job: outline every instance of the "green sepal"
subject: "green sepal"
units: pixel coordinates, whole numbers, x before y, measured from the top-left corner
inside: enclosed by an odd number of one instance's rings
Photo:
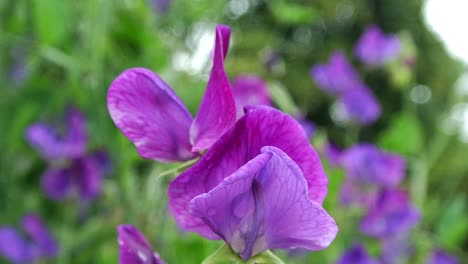
[[[259,254],[251,258],[246,262],[245,262],[226,244],[224,244],[219,248],[212,254],[205,259],[201,264],[261,264],[286,264],[270,251],[266,251]]]

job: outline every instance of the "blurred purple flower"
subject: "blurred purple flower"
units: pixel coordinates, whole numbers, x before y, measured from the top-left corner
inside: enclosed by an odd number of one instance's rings
[[[344,253],[340,259],[338,260],[337,264],[377,264],[378,262],[371,257],[368,253],[365,247],[361,244],[356,244],[345,252]]]
[[[291,117],[275,109],[264,106],[252,106],[246,108],[246,114],[209,149],[196,164],[176,178],[169,186],[169,206],[179,226],[185,230],[197,232],[208,239],[223,239],[245,260],[258,253],[270,248],[288,249],[297,247],[312,250],[318,250],[327,247],[335,237],[337,230],[335,222],[320,205],[326,195],[328,181],[321,165],[319,157],[312,147],[302,127]]]
[[[339,95],[349,90],[354,90],[356,86],[360,86],[362,82],[351,64],[347,60],[345,55],[340,51],[335,51],[331,56],[328,64],[319,64],[314,66],[310,71],[310,75],[315,81],[319,88],[332,95]]]
[[[365,63],[374,66],[378,66],[386,63],[391,60],[395,58],[400,54],[401,50],[401,45],[400,41],[397,36],[391,35],[385,35],[378,26],[372,25],[367,27],[364,33],[363,33],[358,41],[354,51],[356,57]]]
[[[304,117],[300,118],[296,118],[296,119],[302,127],[304,130],[308,138],[309,138],[313,137],[316,131],[316,127],[314,123],[311,121],[310,121]]]
[[[233,82],[232,90],[235,101],[237,113],[237,119],[244,115],[244,107],[250,105],[263,105],[272,106],[271,96],[268,90],[267,85],[264,80],[259,77],[252,75],[242,75],[235,78]]]
[[[458,261],[455,257],[448,254],[444,251],[440,249],[435,249],[437,250],[433,250],[431,254],[427,263],[428,264],[456,264],[459,262]]]
[[[132,225],[121,225],[117,227],[118,234],[119,254],[119,264],[164,264],[160,257],[158,253],[152,251],[151,246],[144,236],[139,232],[137,228]]]
[[[142,157],[157,160],[163,162],[184,161],[192,159],[199,155],[199,151],[207,149],[223,135],[236,121],[236,107],[230,84],[224,69],[224,58],[227,54],[230,36],[230,28],[223,25],[217,25],[216,32],[213,65],[205,94],[198,110],[197,116],[193,119],[187,108],[168,85],[157,75],[149,70],[141,68],[128,69],[118,76],[110,86],[107,96],[108,110],[115,124],[129,140],[133,142]]]
[[[347,178],[361,184],[368,184],[385,187],[393,187],[398,186],[405,176],[406,162],[401,156],[384,151],[371,144],[361,143],[362,144],[357,144],[346,150],[341,154],[341,164],[345,170]]]
[[[394,190],[389,189],[381,191],[381,192],[376,199],[375,202],[361,221],[361,230],[366,234],[376,237],[386,239],[403,235],[418,223],[420,219],[420,215],[417,209],[412,205],[404,191],[395,189]]]
[[[343,95],[338,99],[337,104],[337,112],[339,119],[348,122],[355,122],[360,124],[367,125],[372,123],[377,120],[381,113],[381,108],[379,103],[370,89],[364,86],[360,87],[356,87],[343,93]]]
[[[341,165],[341,160],[343,151],[337,146],[334,144],[330,142],[328,143],[327,143],[323,151],[324,152],[323,154],[326,158],[329,164],[333,167],[337,167]]]
[[[27,75],[26,62],[27,64],[26,57],[26,48],[24,45],[20,45],[16,47],[15,47],[12,52],[12,66],[10,70],[10,75],[11,79],[15,85],[20,85],[26,79]]]
[[[414,249],[410,242],[410,238],[408,233],[404,233],[402,234],[398,234],[394,236],[383,239],[381,242],[382,254],[381,252],[380,262],[383,264],[408,263],[410,258],[414,255]]]
[[[154,10],[160,14],[165,14],[169,9],[172,1],[170,0],[150,0],[151,2],[151,6],[152,6]]]
[[[86,154],[87,140],[85,119],[82,113],[73,108],[68,110],[67,119],[67,133],[63,136],[59,136],[52,127],[46,124],[39,123],[31,125],[26,132],[26,140],[42,155],[44,159],[50,162],[50,166],[44,174],[41,180],[41,184],[42,188],[49,198],[56,200],[60,200],[65,198],[70,195],[73,191],[77,191],[81,198],[88,200],[95,198],[99,193],[101,189],[102,178],[109,170],[109,161],[104,159],[105,153],[102,151],[96,153]]]
[[[36,263],[39,259],[46,258],[51,258],[57,256],[58,252],[58,246],[56,241],[43,223],[40,217],[36,215],[30,214],[24,217],[22,221],[22,225],[25,233],[28,235],[29,239],[25,239],[16,229],[10,226],[4,226],[0,227],[0,254],[13,263],[22,263],[20,264]]]

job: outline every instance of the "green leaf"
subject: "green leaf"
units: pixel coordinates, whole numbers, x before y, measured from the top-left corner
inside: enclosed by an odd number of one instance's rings
[[[284,24],[291,24],[295,25],[300,24],[308,24],[314,22],[318,17],[317,10],[309,6],[304,6],[299,4],[293,3],[288,3],[281,1],[277,0],[270,3],[270,8],[272,12],[275,19]]]
[[[39,39],[43,44],[47,44],[53,46],[57,46],[67,39],[71,32],[71,12],[70,5],[71,1],[55,0],[34,0],[33,4],[34,10],[34,23],[36,27],[35,29]]]
[[[386,150],[396,152],[402,154],[413,154],[417,152],[421,149],[423,141],[423,133],[420,125],[418,119],[414,115],[405,112],[400,114],[393,118],[388,129],[381,134],[377,144]]]

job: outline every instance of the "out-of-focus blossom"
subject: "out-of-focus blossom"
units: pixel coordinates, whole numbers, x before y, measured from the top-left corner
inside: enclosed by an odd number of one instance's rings
[[[314,123],[305,118],[299,118],[301,119],[296,119],[303,128],[308,138],[312,138],[316,131],[316,127]]]
[[[13,49],[12,54],[12,66],[10,70],[10,77],[12,81],[15,85],[20,85],[27,77],[28,71],[27,73],[26,65],[27,61],[26,60],[26,48],[23,46],[18,46]]]
[[[328,181],[321,165],[319,157],[313,148],[299,123],[291,117],[272,108],[264,106],[246,107],[246,114],[208,150],[199,162],[176,178],[169,186],[169,206],[179,226],[185,230],[197,232],[210,239],[223,239],[245,260],[258,253],[270,248],[302,248],[310,250],[322,249],[328,246],[335,237],[337,230],[335,222],[320,205],[326,194]]]
[[[103,175],[107,173],[109,169],[109,163],[104,156],[107,155],[102,151],[88,154],[86,153],[87,139],[85,119],[82,113],[73,108],[68,111],[67,118],[67,132],[64,136],[60,136],[53,127],[42,123],[33,124],[26,130],[26,139],[50,164],[41,181],[42,188],[49,198],[56,200],[60,200],[65,198],[75,191],[82,198],[86,200],[90,200],[96,197],[99,193],[101,189]]]
[[[427,264],[456,264],[459,262],[458,261],[455,257],[448,254],[444,251],[440,249],[435,249],[437,250],[433,250],[428,260]]]
[[[391,35],[385,35],[379,27],[375,25],[372,25],[367,27],[365,31],[361,36],[356,45],[354,52],[357,58],[369,65],[378,66],[386,63],[395,58],[399,55],[401,51],[401,46],[400,41],[397,36]]]
[[[325,147],[323,151],[325,153],[323,153],[326,158],[328,162],[332,167],[336,167],[340,166],[341,162],[341,159],[343,151],[337,146],[334,144],[330,142],[325,146]]]
[[[410,258],[414,255],[414,249],[410,242],[410,237],[408,233],[402,233],[395,236],[389,237],[382,239],[381,244],[382,252],[380,258],[380,263],[384,264],[408,263]]]
[[[172,0],[150,0],[152,6],[154,10],[160,14],[164,14],[169,10]]]
[[[382,191],[376,199],[375,202],[369,210],[361,222],[361,229],[364,233],[375,237],[387,239],[391,237],[395,237],[400,236],[406,233],[419,222],[420,215],[417,209],[412,205],[404,191],[395,189],[388,189]]]
[[[365,247],[361,244],[356,244],[345,252],[342,256],[338,261],[337,264],[377,264],[378,262],[369,255]]]
[[[199,151],[207,149],[236,122],[236,107],[230,84],[224,69],[224,59],[228,51],[230,35],[230,28],[223,25],[217,25],[216,32],[213,65],[205,94],[198,110],[197,116],[193,119],[187,108],[168,85],[157,75],[149,70],[141,68],[128,69],[121,74],[112,82],[107,95],[108,110],[114,122],[127,138],[134,143],[140,155],[145,158],[153,159],[163,162],[184,161],[192,159],[199,155]]]
[[[29,239],[24,238],[14,227],[8,226],[0,227],[0,254],[13,263],[22,263],[20,264],[36,263],[39,259],[56,257],[58,253],[58,247],[57,243],[40,218],[36,215],[29,214],[24,217],[22,221],[22,225],[25,233],[27,234]]]
[[[237,113],[237,120],[244,114],[244,107],[250,105],[264,105],[271,106],[271,96],[269,92],[266,84],[264,80],[259,77],[251,75],[241,75],[234,79],[232,89],[233,94],[235,101]]]
[[[384,151],[371,144],[361,143],[354,146],[344,151],[341,156],[341,164],[345,170],[347,178],[361,184],[370,184],[372,185],[392,187],[398,186],[405,176],[406,162],[401,156]]]
[[[151,246],[144,236],[144,235],[139,232],[137,228],[132,225],[120,225],[117,229],[118,233],[119,255],[119,264],[164,264],[160,257],[158,253],[152,251]]]
[[[339,115],[339,119],[348,122],[353,122],[361,124],[366,125],[370,124],[377,120],[381,113],[381,108],[379,103],[370,89],[364,86],[356,87],[353,89],[348,90],[344,92],[337,102],[337,114]]]
[[[314,66],[310,71],[311,76],[315,81],[319,88],[332,95],[338,95],[342,94],[347,91],[356,89],[356,86],[360,86],[362,82],[359,77],[357,73],[341,51],[335,51],[331,56],[328,64],[319,64]]]

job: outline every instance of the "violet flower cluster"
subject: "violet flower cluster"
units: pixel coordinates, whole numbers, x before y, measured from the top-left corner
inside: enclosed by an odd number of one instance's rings
[[[101,190],[103,177],[109,170],[109,164],[106,153],[102,151],[98,151],[93,153],[87,153],[87,139],[85,119],[82,113],[71,107],[66,116],[66,133],[60,135],[56,128],[44,123],[37,123],[30,126],[26,132],[26,138],[30,145],[38,151],[44,160],[48,161],[49,167],[41,178],[41,186],[46,195],[51,199],[56,200],[62,200],[74,194],[85,200],[91,200],[97,197]]]
[[[349,122],[353,122],[365,125],[375,122],[381,114],[381,106],[369,87],[361,80],[359,75],[348,61],[343,52],[339,51],[335,51],[330,58],[328,64],[319,64],[314,66],[310,71],[310,75],[320,89],[333,96],[337,96],[337,113],[340,119]],[[365,63],[373,66],[382,65],[397,57],[400,53],[400,42],[398,38],[394,36],[385,36],[377,26],[372,25],[368,27],[359,40],[355,48],[355,53],[356,57]]]
[[[174,179],[170,184],[168,192],[170,209],[180,228],[187,231],[196,232],[209,239],[224,240],[236,254],[246,261],[253,256],[269,249],[282,249],[301,248],[309,250],[325,249],[334,239],[338,230],[334,220],[321,206],[327,192],[328,181],[317,153],[310,144],[303,128],[294,118],[268,106],[269,100],[264,91],[264,85],[257,79],[252,78],[236,79],[232,88],[224,69],[224,61],[229,46],[230,28],[219,24],[216,28],[213,64],[206,90],[195,119],[170,87],[156,74],[147,69],[137,68],[126,70],[113,81],[108,92],[108,109],[115,124],[136,147],[141,156],[164,162],[184,161],[200,157],[197,163]],[[120,243],[120,252],[131,251],[133,243]],[[121,264],[142,263],[121,257]],[[258,87],[257,91],[251,88],[244,90],[247,86]],[[245,104],[244,111],[240,112],[240,106]],[[257,93],[254,99],[249,92]]]
[[[40,260],[57,256],[59,248],[55,239],[44,224],[42,220],[39,216],[32,214],[28,214],[23,217],[21,224],[22,228],[22,232],[11,226],[0,226],[0,255],[4,257],[12,263],[23,264],[31,264],[36,263]],[[24,232],[26,236],[22,236]]]

